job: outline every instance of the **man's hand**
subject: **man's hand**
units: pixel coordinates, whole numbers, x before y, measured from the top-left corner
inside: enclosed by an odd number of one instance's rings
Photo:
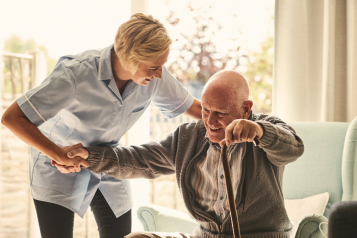
[[[87,161],[84,160],[88,158],[88,151],[84,149],[82,144],[79,143],[71,146],[67,146],[62,149],[65,151],[67,157],[66,160],[63,160],[59,163],[53,160],[52,161],[52,166],[56,166],[62,173],[71,173],[80,172],[81,170],[81,166],[86,167],[90,166],[89,165]]]
[[[227,146],[229,146],[233,143],[252,142],[256,136],[259,140],[263,135],[264,133],[264,129],[259,124],[249,120],[243,119],[237,119],[227,126],[225,133],[225,139],[220,142],[221,147],[225,141]]]

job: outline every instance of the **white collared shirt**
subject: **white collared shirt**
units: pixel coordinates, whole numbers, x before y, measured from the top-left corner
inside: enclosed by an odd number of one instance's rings
[[[205,212],[207,212],[217,217],[221,223],[229,212],[229,206],[223,167],[220,146],[211,142],[206,155],[197,161],[190,174],[190,178],[191,186],[195,194],[195,200],[197,205]],[[228,162],[230,167],[234,196],[236,198],[238,186],[240,181],[242,171],[241,170],[243,147],[243,143],[231,145],[229,148]],[[206,138],[208,140],[207,135]]]

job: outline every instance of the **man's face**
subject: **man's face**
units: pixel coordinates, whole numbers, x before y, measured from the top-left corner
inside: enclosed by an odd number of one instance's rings
[[[243,112],[242,105],[234,105],[236,104],[229,95],[220,95],[216,92],[207,92],[202,95],[202,118],[206,128],[208,137],[210,141],[214,143],[218,143],[225,138],[225,131],[227,126],[234,120],[243,118]]]

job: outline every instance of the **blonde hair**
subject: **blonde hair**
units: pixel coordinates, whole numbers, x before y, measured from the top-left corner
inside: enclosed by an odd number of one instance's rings
[[[139,63],[146,61],[153,61],[166,52],[173,41],[169,37],[165,27],[157,20],[150,15],[145,15],[141,13],[138,13],[131,16],[130,20],[122,24],[119,28],[116,34],[114,46],[115,52],[124,68],[134,74],[137,70]]]

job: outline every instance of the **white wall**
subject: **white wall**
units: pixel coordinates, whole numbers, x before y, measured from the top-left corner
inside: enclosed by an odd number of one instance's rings
[[[149,180],[145,179],[136,179],[131,181],[131,187],[133,200],[132,219],[132,230],[135,231],[140,230],[144,230],[140,222],[137,217],[136,212],[139,206],[149,203]],[[128,145],[139,145],[149,141],[150,137],[150,111],[148,108],[141,117],[129,131],[128,134]],[[147,0],[131,0],[131,15],[141,12],[142,13],[147,13],[148,5]]]

